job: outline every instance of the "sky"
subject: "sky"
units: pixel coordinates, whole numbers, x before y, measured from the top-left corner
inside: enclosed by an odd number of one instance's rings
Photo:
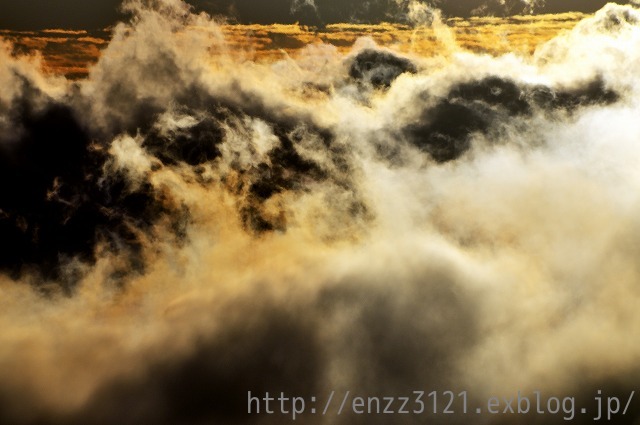
[[[521,18],[433,21],[432,27],[338,24],[319,30],[292,25],[227,25],[188,12],[179,0],[130,0],[134,17],[106,31],[0,31],[0,424],[25,425],[185,424],[448,425],[593,424],[607,406],[619,412],[608,423],[640,425],[640,338],[640,224],[640,8],[609,3],[593,15],[578,13]],[[39,8],[25,0],[26,24],[47,26],[98,25],[113,10],[70,8],[45,0]],[[15,33],[36,50],[51,49],[51,56],[96,56],[90,71],[70,81],[43,68],[40,54],[26,52],[11,40]],[[424,392],[422,414],[358,414],[361,397],[391,397],[398,402]],[[298,417],[247,412],[247,396],[303,397],[308,410]],[[364,11],[353,3],[314,1],[323,20],[388,16],[383,3]],[[285,20],[289,6],[284,1],[234,5],[238,17]],[[521,396],[532,402],[528,413],[508,415],[507,403]],[[257,50],[277,50],[279,57],[269,62],[252,59]],[[503,414],[491,414],[496,398]],[[466,14],[482,5],[468,1]]]
[[[362,2],[354,0],[319,0],[296,3],[304,5],[296,8],[292,0],[189,0],[199,10],[203,10],[213,14],[222,14],[229,16],[242,23],[300,23],[314,25],[353,21],[368,22],[392,21],[398,17],[396,0],[377,0],[369,2]],[[33,30],[49,28],[73,28],[92,29],[103,28],[116,22],[121,16],[118,11],[120,0],[98,0],[90,2],[79,0],[26,0],[20,1],[0,0],[0,28],[18,30]],[[473,13],[484,13],[500,15],[512,13],[520,13],[526,9],[526,2],[522,0],[465,0],[461,1],[439,0],[439,5],[445,14],[452,16],[468,16]],[[534,11],[539,12],[554,13],[570,11],[593,12],[605,5],[607,0],[547,0],[544,5],[538,4]],[[315,9],[308,5],[315,4]]]

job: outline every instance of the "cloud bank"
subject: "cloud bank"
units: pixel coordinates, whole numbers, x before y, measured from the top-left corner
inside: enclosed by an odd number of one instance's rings
[[[298,57],[263,66],[231,55],[218,24],[178,0],[128,1],[132,19],[115,27],[109,44],[86,80],[73,82],[41,73],[38,57],[15,57],[6,44],[0,50],[0,327],[0,422],[16,424],[207,423],[282,423],[283,417],[246,414],[247,391],[325,397],[332,391],[350,391],[364,395],[401,396],[416,390],[468,391],[470,403],[537,389],[550,396],[574,395],[592,410],[596,390],[625,398],[638,380],[638,266],[640,125],[638,121],[640,12],[633,7],[611,4],[536,50],[533,57],[473,55],[456,49],[455,39],[448,38],[442,55],[428,59],[398,53],[362,39],[347,56],[324,44],[309,45]],[[561,415],[476,416],[483,423],[565,423]],[[386,416],[306,416],[304,423],[388,423]],[[429,417],[435,423],[469,423],[465,415]],[[400,416],[394,423],[423,423],[424,417]],[[636,421],[639,409],[633,406],[619,424]],[[576,422],[592,423],[592,417],[577,416]]]

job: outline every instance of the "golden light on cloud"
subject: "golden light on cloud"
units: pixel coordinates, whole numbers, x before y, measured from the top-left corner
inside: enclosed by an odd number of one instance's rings
[[[440,20],[439,13],[413,1],[412,17],[426,26],[335,24],[318,29],[297,25],[224,25],[178,0],[129,0],[130,19],[103,31],[1,32],[0,57],[0,423],[13,425],[208,424],[280,425],[293,422],[291,405],[268,416],[264,402],[275,393],[298,400],[296,423],[327,425],[447,423],[522,424],[594,423],[599,411],[625,424],[640,420],[639,382],[640,222],[640,8],[611,3],[593,15],[574,14]],[[381,414],[356,398],[408,398],[432,412]],[[492,401],[542,395],[544,412],[492,412]],[[451,393],[456,399],[452,414],[444,414]]]
[[[445,52],[436,30],[432,27],[413,27],[397,24],[383,23],[378,25],[355,24],[331,24],[322,29],[297,25],[274,24],[270,25],[222,25],[221,29],[226,39],[229,52],[235,52],[246,60],[267,61],[282,60],[286,55],[294,56],[308,45],[323,44],[334,46],[341,53],[349,52],[358,39],[365,37],[372,39],[377,45],[408,53],[429,57]],[[479,17],[469,19],[451,18],[441,30],[450,32],[459,49],[496,56],[508,53],[530,55],[538,45],[575,26],[585,15],[577,13],[530,16],[503,18]],[[13,43],[15,51],[25,53],[38,52],[42,54],[45,66],[49,71],[77,78],[87,75],[89,66],[98,60],[101,49],[108,44],[109,30],[92,34],[82,31],[54,29],[37,32],[21,32],[0,30],[0,37]]]

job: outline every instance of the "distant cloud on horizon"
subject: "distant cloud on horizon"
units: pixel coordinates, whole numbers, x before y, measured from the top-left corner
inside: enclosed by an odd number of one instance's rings
[[[258,0],[188,0],[197,10],[207,12],[214,15],[223,15],[234,21],[242,23],[293,23],[298,22],[308,25],[321,25],[340,22],[364,22],[371,23],[402,20],[404,16],[401,5],[408,2],[393,0],[374,0],[364,3],[353,0],[317,0],[313,1],[283,0],[262,1]],[[98,0],[90,3],[79,0],[50,0],[45,3],[35,0],[25,0],[18,2],[5,2],[0,8],[0,29],[29,30],[52,28],[73,28],[94,29],[108,27],[124,17],[119,10],[120,0]],[[469,0],[462,1],[439,0],[428,2],[442,9],[445,16],[459,16],[463,17],[481,14],[496,15],[502,16],[506,15],[532,12],[545,13],[555,13],[571,11],[594,12],[606,4],[607,0]]]

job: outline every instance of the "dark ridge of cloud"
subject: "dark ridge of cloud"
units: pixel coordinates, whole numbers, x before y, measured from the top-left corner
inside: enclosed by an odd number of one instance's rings
[[[145,136],[142,146],[151,154],[157,158],[165,165],[177,165],[182,162],[192,166],[197,166],[212,161],[220,156],[219,145],[223,141],[224,131],[220,124],[222,120],[218,114],[209,114],[186,110],[182,111],[185,115],[191,111],[204,118],[188,129],[178,128],[165,132],[153,127]]]
[[[31,106],[19,109],[20,120],[17,125],[21,134],[5,148],[0,159],[0,195],[0,207],[3,212],[2,226],[4,236],[2,246],[2,266],[14,268],[14,274],[27,264],[39,264],[50,272],[57,256],[76,253],[87,255],[93,239],[91,225],[85,227],[83,223],[92,221],[90,211],[84,211],[84,218],[82,223],[72,219],[65,221],[76,206],[66,206],[63,200],[73,203],[82,190],[86,170],[83,166],[89,162],[89,136],[81,129],[69,108],[62,105],[52,104],[42,111],[34,112]],[[62,238],[73,233],[76,237]],[[65,165],[66,160],[71,166]]]
[[[426,108],[416,122],[409,123],[403,130],[403,134],[412,144],[429,153],[439,163],[455,160],[471,148],[470,138],[476,133],[486,134],[492,131],[497,137],[503,124],[514,118],[530,116],[536,111],[542,110],[549,114],[554,114],[558,111],[572,113],[578,108],[601,104],[606,106],[620,100],[620,95],[605,85],[601,78],[583,83],[573,88],[555,88],[543,86],[527,86],[497,77],[487,77],[481,80],[462,83],[452,87],[446,97],[439,99],[435,105]]]
[[[76,110],[64,102],[51,99],[38,92],[26,78],[18,77],[22,84],[21,94],[15,99],[7,112],[10,130],[2,135],[0,153],[0,226],[3,236],[0,246],[0,269],[17,279],[24,274],[34,272],[48,279],[60,280],[65,285],[72,285],[78,276],[67,276],[62,265],[72,260],[93,264],[95,260],[95,250],[100,242],[115,250],[126,250],[132,258],[128,266],[134,270],[141,268],[139,230],[148,232],[156,221],[162,219],[173,207],[146,183],[132,190],[125,175],[116,173],[106,177],[102,175],[109,158],[104,145],[94,143],[91,130],[83,125]]]
[[[408,59],[397,56],[391,53],[372,49],[365,49],[357,54],[353,59],[349,69],[349,76],[359,82],[369,84],[376,88],[389,88],[394,80],[403,73],[410,73],[415,74],[417,70],[416,66]]]

